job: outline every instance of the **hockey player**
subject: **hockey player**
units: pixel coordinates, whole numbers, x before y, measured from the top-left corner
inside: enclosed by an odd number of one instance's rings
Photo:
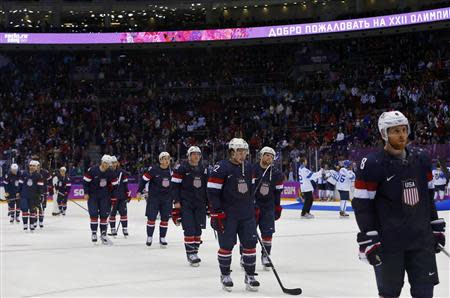
[[[167,246],[166,236],[168,227],[168,222],[172,207],[172,201],[170,191],[170,183],[171,177],[170,160],[171,158],[169,152],[161,152],[159,155],[159,166],[155,167],[151,167],[145,172],[140,181],[137,195],[139,200],[142,197],[146,184],[149,183],[148,191],[148,195],[146,208],[147,224],[147,238],[146,245],[151,246],[153,239],[156,218],[159,212],[161,220],[159,228],[160,234],[160,248],[166,248]]]
[[[411,288],[411,297],[432,297],[434,285],[439,283],[435,253],[440,251],[439,245],[445,245],[445,220],[438,217],[433,197],[433,188],[430,159],[425,152],[419,149],[406,147],[410,130],[408,119],[401,112],[395,111],[383,113],[379,118],[378,127],[385,144],[385,148],[362,159],[357,175],[355,186],[355,195],[352,203],[360,232],[357,237],[360,250],[360,258],[374,266],[379,295],[383,297],[399,297],[403,285],[406,270]]]
[[[337,164],[334,166],[334,170],[333,168],[329,170],[329,175],[327,181],[327,193],[328,201],[329,201],[333,200],[336,187],[336,184],[339,179],[339,171],[338,173],[339,169],[340,171],[339,164]]]
[[[310,212],[313,202],[313,193],[314,189],[311,181],[313,174],[307,167],[307,159],[303,157],[300,160],[300,165],[298,171],[299,180],[300,184],[300,188],[304,202],[303,208],[301,214],[301,218],[308,219],[315,218]]]
[[[60,213],[64,216],[66,215],[67,205],[68,196],[70,191],[71,186],[71,182],[70,178],[66,173],[66,169],[65,167],[61,167],[58,174],[57,175],[57,183],[55,187],[56,188],[57,196],[57,200],[58,206]]]
[[[117,198],[117,204],[113,205],[109,218],[111,230],[111,235],[117,236],[116,224],[116,216],[118,211],[120,215],[120,222],[122,226],[122,231],[124,236],[126,237],[129,235],[128,230],[127,208],[127,204],[131,199],[131,193],[128,188],[128,179],[129,173],[124,170],[120,167],[120,164],[115,156],[112,156],[112,171],[114,176],[117,180],[117,185],[115,188],[115,193],[114,197]]]
[[[252,176],[251,165],[245,161],[248,151],[248,145],[242,138],[233,138],[229,143],[229,159],[222,160],[215,165],[209,176],[207,187],[207,192],[209,203],[211,206],[211,227],[217,231],[220,248],[218,252],[218,258],[221,275],[221,282],[225,291],[231,291],[233,284],[230,273],[232,250],[236,243],[236,236],[239,236],[239,240],[243,247],[243,258],[245,273],[245,279],[246,289],[252,291],[257,291],[259,283],[255,278],[256,246],[257,237],[256,232],[255,210],[254,197],[252,188]]]
[[[327,200],[328,196],[327,187],[327,181],[329,177],[328,165],[324,164],[320,169],[318,172],[314,173],[315,179],[317,182],[319,192],[319,196],[320,200],[324,201]]]
[[[19,184],[20,176],[18,164],[11,164],[10,171],[4,176],[5,197],[8,203],[8,214],[10,217],[10,223],[15,223],[13,221],[20,222],[19,216],[20,216],[19,192]]]
[[[53,196],[53,190],[52,177],[49,171],[43,168],[42,167],[40,163],[39,163],[37,169],[38,173],[42,176],[44,184],[42,193],[40,203],[38,207],[39,220],[39,224],[40,228],[44,227],[43,223],[44,219],[45,209],[47,205],[47,200],[49,195]],[[37,224],[37,222],[35,222],[35,227]]]
[[[350,199],[350,190],[355,180],[355,175],[351,168],[352,164],[350,160],[343,160],[343,166],[339,172],[339,177],[336,183],[336,189],[338,190],[340,197],[340,211],[339,213],[341,217],[346,217],[350,216],[346,212],[346,207],[347,203]]]
[[[197,267],[202,260],[197,256],[201,240],[202,229],[205,229],[206,223],[206,216],[207,200],[206,195],[207,173],[207,169],[200,164],[201,154],[200,148],[196,146],[191,146],[187,152],[188,162],[183,163],[174,169],[171,180],[172,184],[172,196],[174,203],[174,207],[172,211],[172,219],[177,226],[181,222],[184,232],[184,243],[188,261],[191,266]]]
[[[259,164],[255,164],[253,170],[255,179],[254,184],[256,187],[255,192],[256,206],[255,210],[256,216],[256,222],[259,227],[263,244],[268,254],[271,254],[272,238],[273,234],[275,231],[275,221],[279,219],[282,212],[282,208],[280,204],[280,198],[283,187],[283,177],[282,173],[273,167],[273,163],[275,156],[275,150],[270,147],[263,147],[260,152],[260,160]],[[261,261],[265,270],[269,270],[270,266],[270,262],[262,250]]]
[[[112,171],[109,170],[111,163],[111,157],[107,155],[102,156],[100,165],[96,165],[88,169],[84,175],[83,179],[84,197],[87,201],[90,218],[91,238],[92,242],[96,243],[97,241],[98,218],[100,217],[100,228],[102,245],[112,245],[111,241],[107,236],[107,220],[112,205],[114,206],[117,202],[117,198],[113,197],[114,188],[117,184],[117,180],[113,176]]]
[[[436,169],[433,169],[432,173],[433,177],[433,181],[435,189],[434,199],[437,200],[444,200],[445,193],[445,189],[447,182],[447,180],[444,173],[442,169],[439,161],[438,160]]]
[[[43,192],[44,183],[41,175],[37,171],[39,164],[39,162],[35,160],[31,160],[29,163],[29,171],[22,173],[22,174],[19,180],[20,204],[21,204],[23,227],[24,231],[27,231],[29,226],[31,232],[35,230],[36,226],[38,208],[41,203],[40,199]]]

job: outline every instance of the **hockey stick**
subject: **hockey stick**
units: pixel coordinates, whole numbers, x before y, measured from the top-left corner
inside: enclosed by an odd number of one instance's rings
[[[274,274],[283,292],[290,295],[298,295],[302,294],[302,289],[300,288],[295,288],[289,289],[284,287],[278,274],[268,253],[259,235],[260,234],[257,234],[257,238],[262,248],[264,254],[267,258],[269,262],[268,266],[271,267]]]
[[[72,199],[68,198],[68,200],[74,203],[89,213],[89,210],[84,207],[76,202]]]
[[[445,248],[445,247],[440,244],[438,244],[438,246],[445,255],[450,258],[450,254],[449,253]]]

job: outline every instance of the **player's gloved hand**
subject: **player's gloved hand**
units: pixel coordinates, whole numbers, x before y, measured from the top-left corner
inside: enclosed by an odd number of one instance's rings
[[[377,231],[371,231],[367,232],[362,232],[358,233],[357,237],[357,241],[359,245],[359,251],[360,249],[359,256],[360,260],[365,261],[374,266],[378,266],[382,264],[381,255],[381,245],[378,233]]]
[[[211,227],[215,230],[221,233],[223,233],[225,229],[225,222],[226,216],[225,212],[224,212],[220,210],[216,210],[210,214],[211,218]]]
[[[255,219],[257,224],[258,224],[260,217],[260,208],[256,207],[255,208]]]
[[[127,202],[128,204],[131,200],[131,191],[127,191],[126,195],[127,193]]]
[[[438,253],[442,250],[439,246],[440,245],[444,247],[445,245],[445,230],[446,224],[444,219],[440,218],[435,220],[431,221],[431,226],[433,231],[433,235],[435,240],[435,252]]]
[[[111,198],[111,203],[112,207],[115,207],[117,203],[117,198]]]
[[[173,208],[171,212],[172,221],[173,221],[176,226],[179,226],[181,222],[181,218],[182,214],[181,213],[181,209],[179,208]]]
[[[280,205],[276,205],[275,208],[275,220],[278,220],[281,216],[281,214],[283,209]]]

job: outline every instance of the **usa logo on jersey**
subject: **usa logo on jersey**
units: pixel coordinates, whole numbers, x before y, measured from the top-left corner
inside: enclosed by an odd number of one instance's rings
[[[416,182],[413,180],[405,180],[407,181],[403,181],[403,202],[407,205],[412,206],[416,205],[419,201],[419,193],[418,191]]]

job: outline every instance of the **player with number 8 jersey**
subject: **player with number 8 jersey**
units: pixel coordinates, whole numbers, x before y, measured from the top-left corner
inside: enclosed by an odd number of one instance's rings
[[[383,113],[379,119],[379,130],[386,144],[384,149],[369,155],[362,159],[356,178],[354,199],[352,203],[360,231],[356,237],[360,248],[360,258],[374,266],[379,295],[383,297],[399,297],[402,288],[406,271],[411,287],[411,296],[416,297],[432,297],[434,285],[439,283],[435,253],[441,251],[438,244],[445,245],[445,221],[438,217],[433,198],[433,187],[431,171],[431,163],[427,154],[422,150],[406,146],[410,128],[408,120],[403,114],[397,111]]]

